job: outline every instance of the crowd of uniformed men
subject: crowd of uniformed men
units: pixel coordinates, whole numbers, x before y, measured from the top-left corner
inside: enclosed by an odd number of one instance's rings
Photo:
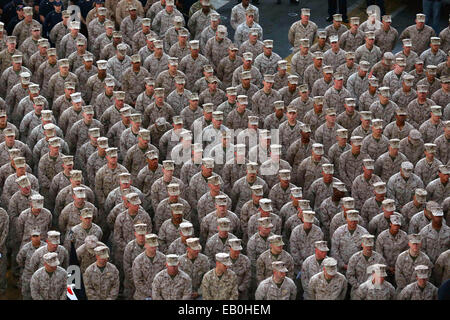
[[[69,253],[75,249],[88,299],[437,299],[437,288],[450,277],[450,182],[450,27],[445,28],[439,36],[426,24],[424,14],[417,14],[414,24],[399,33],[388,15],[362,23],[352,16],[349,29],[337,13],[331,25],[321,31],[310,19],[310,9],[301,8],[301,19],[290,27],[288,38],[295,51],[290,64],[273,51],[276,41],[264,39],[258,9],[245,0],[233,7],[230,22],[236,33],[233,42],[209,0],[197,1],[187,22],[171,0],[149,1],[145,11],[138,0],[96,1],[86,20],[89,37],[80,33],[80,21],[70,21],[69,12],[62,10],[62,21],[54,25],[43,38],[42,24],[32,18],[32,7],[24,7],[24,18],[8,36],[1,23],[0,47],[0,167],[0,292],[5,293],[7,264],[25,299],[65,299]],[[404,48],[396,54],[391,53],[399,40]],[[60,12],[63,3],[53,0],[54,11]]]

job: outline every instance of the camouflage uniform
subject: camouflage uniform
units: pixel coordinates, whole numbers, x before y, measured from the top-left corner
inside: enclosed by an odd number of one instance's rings
[[[62,268],[58,266],[55,271],[52,272],[51,275],[47,272],[45,268],[43,267],[36,271],[31,278],[30,283],[30,288],[31,296],[33,300],[67,300],[67,272]]]
[[[373,193],[374,188],[373,184],[377,182],[381,182],[383,180],[378,176],[373,173],[371,177],[368,181],[364,178],[364,174],[361,174],[355,177],[352,184],[351,192],[352,196],[355,200],[355,208],[360,211],[366,200],[370,198]],[[370,221],[366,221],[367,224]]]
[[[219,63],[217,67],[217,77],[221,80],[224,87],[228,87],[232,85],[232,79],[234,71],[243,64],[240,56],[236,56],[235,60],[231,60],[227,55],[226,57],[222,58]]]
[[[23,53],[16,49],[15,51],[11,53],[6,49],[5,49],[0,52],[0,72],[3,74],[4,71],[12,65],[12,56],[15,55],[23,55],[21,54]]]
[[[314,43],[315,38],[317,33],[318,27],[314,22],[310,21],[305,25],[300,21],[296,21],[296,22],[292,24],[289,30],[288,35],[289,42],[294,48],[294,49],[298,48],[300,44],[300,40],[304,38],[308,38],[310,44]]]
[[[87,40],[86,38],[82,33],[78,33],[78,34],[75,38],[69,33],[62,38],[57,51],[58,53],[58,57],[61,58],[67,58],[71,55],[70,54],[77,51],[77,47],[76,43],[78,39],[83,39],[87,44]]]
[[[434,158],[432,162],[430,163],[425,159],[427,158],[423,158],[416,164],[414,172],[421,179],[425,186],[427,186],[430,182],[438,177],[439,166],[442,165],[442,162],[435,158]]]
[[[388,146],[389,143],[387,138],[383,135],[378,139],[375,139],[372,134],[367,136],[363,139],[361,150],[361,153],[365,153],[372,159],[377,159],[387,150]]]
[[[179,235],[180,234],[179,225],[175,225],[172,221],[172,218],[165,220],[162,224],[158,232],[159,241],[160,245],[160,248],[162,252],[166,252],[169,246]],[[189,222],[189,221],[183,218],[181,223],[185,222]]]
[[[446,185],[443,185],[439,178],[437,178],[429,183],[426,188],[426,189],[428,193],[428,199],[436,202],[441,203],[448,197],[450,196],[450,184],[446,183]]]
[[[3,207],[6,208],[8,207],[8,204],[11,205],[11,198],[18,190],[19,192],[19,187],[17,183],[15,181],[18,177],[16,173],[14,173],[9,176],[5,181],[5,183],[3,187],[3,192],[1,196]],[[37,178],[33,175],[29,173],[24,174],[27,176],[31,183],[31,189],[38,191],[39,189],[39,182]],[[22,210],[16,214],[19,215],[23,210]],[[25,204],[28,206],[29,204],[30,203]],[[11,211],[9,214],[11,215]]]
[[[418,282],[413,282],[405,287],[398,295],[396,300],[422,300],[420,301],[429,300],[437,300],[438,290],[434,285],[429,282],[427,282],[424,288],[419,287]]]
[[[106,164],[99,169],[96,173],[95,178],[95,192],[99,207],[102,207],[109,193],[118,185],[119,181],[119,173],[126,173],[129,171],[119,163],[115,169],[110,169]]]
[[[28,208],[20,213],[16,221],[16,227],[17,237],[21,239],[21,246],[30,241],[31,233],[33,229],[41,229],[41,241],[45,241],[47,237],[47,231],[51,229],[52,223],[52,215],[50,211],[44,208],[42,208],[38,215],[31,214],[31,208]]]
[[[236,239],[237,237],[231,233],[229,231],[226,239],[224,239],[220,238],[218,233],[215,234],[210,237],[207,241],[205,247],[204,254],[208,257],[210,262],[211,262],[211,268],[214,264],[212,262],[215,257],[216,254],[222,252],[226,253],[229,252],[230,246],[228,242],[229,239]]]
[[[169,198],[166,198],[160,202],[157,206],[155,211],[154,220],[154,232],[158,232],[162,224],[168,219],[172,218],[171,204],[177,203],[181,203],[183,206],[183,216],[186,220],[191,221],[191,208],[188,202],[182,198],[180,198],[175,202],[169,202]]]
[[[36,250],[43,246],[46,246],[46,243],[42,240],[38,246],[39,247],[34,247],[31,241],[29,241],[21,246],[18,254],[16,259],[19,266],[22,270],[21,281],[21,289],[23,300],[31,300],[30,283],[31,278],[33,273],[30,269],[30,261],[32,256]],[[5,270],[6,272],[6,267]]]
[[[333,217],[338,213],[339,213],[341,206],[340,202],[335,203],[332,199],[332,197],[328,197],[328,198],[324,200],[324,202],[320,205],[318,213],[319,213],[319,217],[318,217],[320,221],[322,230],[324,234],[324,238],[328,240],[331,239],[330,229],[330,225]]]
[[[437,125],[432,123],[430,118],[429,120],[425,121],[421,126],[420,124],[419,130],[422,136],[423,141],[426,143],[431,143],[437,138],[441,135],[444,130],[444,125],[442,121],[440,121]]]
[[[362,235],[369,234],[367,230],[363,227],[359,225],[356,228],[353,233],[350,233],[347,225],[343,225],[338,227],[334,233],[330,232],[332,236],[331,256],[335,258],[338,262],[338,267],[340,270],[344,270],[344,265],[348,265],[350,259],[352,255],[360,250],[362,239]]]
[[[33,254],[30,261],[29,268],[31,275],[37,271],[40,268],[44,266],[43,256],[50,251],[48,251],[48,247],[49,246],[45,245],[37,249]],[[58,245],[55,251],[52,251],[58,254],[58,259],[60,262],[60,266],[65,269],[68,267],[69,263],[69,256],[68,252],[62,245]]]
[[[74,73],[70,72],[68,74],[64,79],[59,72],[57,72],[52,75],[48,83],[47,97],[46,95],[47,100],[55,101],[58,97],[64,94],[64,84],[67,82],[71,82],[75,84],[75,88],[78,89],[79,82],[77,77]]]
[[[84,229],[80,223],[71,228],[68,232],[66,236],[65,243],[64,245],[69,252],[71,249],[71,241],[74,245],[75,249],[77,249],[84,244],[87,236],[92,235],[96,235],[97,239],[101,239],[103,235],[102,229],[98,225],[94,223],[88,229]]]
[[[172,123],[172,117],[175,115],[173,109],[169,104],[165,102],[162,106],[158,106],[155,102],[146,107],[143,116],[142,126],[145,127],[149,127],[149,125],[154,124],[158,118],[163,117],[165,118],[167,122]],[[152,141],[154,136],[153,134],[152,134],[151,133]],[[153,142],[156,144],[155,140]]]
[[[308,300],[344,300],[347,290],[347,281],[344,275],[338,272],[332,279],[328,281],[324,276],[324,271],[318,273],[311,277],[308,286]]]
[[[134,233],[134,225],[138,222],[147,224],[147,229],[150,233],[152,229],[152,223],[150,217],[146,211],[144,211],[142,207],[139,207],[138,212],[133,216],[130,215],[128,210],[124,211],[118,215],[115,221],[114,226],[114,258],[116,262],[116,267],[122,272],[123,263],[123,256],[126,245],[135,238]]]
[[[88,267],[83,275],[84,283],[88,300],[116,300],[119,292],[119,272],[115,265],[111,263],[107,262],[105,267],[103,271],[100,270],[96,263],[94,263]]]
[[[382,181],[387,182],[391,176],[400,171],[401,163],[409,160],[406,157],[403,153],[399,152],[397,156],[394,158],[390,156],[389,152],[384,152],[375,162],[375,168],[374,173],[380,177]]]
[[[313,57],[310,51],[306,55],[302,55],[300,52],[296,52],[298,53],[295,53],[291,60],[291,74],[296,75],[299,77],[299,83],[303,83],[304,81],[304,73],[305,71],[308,67],[309,66],[313,64]]]
[[[402,128],[399,127],[395,121],[393,121],[386,126],[383,132],[384,137],[385,136],[389,139],[399,139],[401,140],[409,135],[409,132],[414,128],[410,123],[406,122]]]
[[[381,254],[386,261],[387,267],[394,268],[398,256],[402,252],[408,248],[408,237],[406,232],[400,229],[396,235],[392,235],[388,228],[377,235],[375,250],[380,254]]]
[[[396,173],[396,174],[390,177],[386,185],[387,189],[387,198],[394,199],[396,207],[400,210],[403,206],[411,200],[415,189],[420,188],[424,188],[424,184],[417,175],[413,174],[406,180],[402,177],[400,173]]]
[[[9,217],[7,212],[2,208],[0,208],[0,229],[1,233],[0,240],[0,253],[6,257],[7,251],[7,240],[9,232]],[[7,287],[6,275],[7,267],[7,260],[3,258],[0,262],[0,292],[4,292]],[[20,268],[25,266],[19,262],[21,261],[19,254],[17,256],[17,262]]]
[[[31,19],[33,20],[29,23],[24,20],[23,20],[16,24],[13,31],[11,35],[17,37],[17,45],[20,46],[30,35],[31,37],[31,31],[33,27],[33,26],[37,25],[41,26],[39,22],[33,19]]]
[[[348,263],[348,268],[346,273],[346,277],[348,282],[351,286],[351,297],[354,298],[354,296],[357,292],[358,288],[371,276],[367,274],[367,267],[376,264],[384,264],[385,260],[382,255],[375,251],[373,251],[370,257],[365,256],[362,250],[353,254],[350,259]]]
[[[263,53],[263,49],[264,45],[260,40],[256,40],[256,42],[254,44],[249,41],[251,40],[246,40],[246,41],[242,43],[239,47],[239,51],[238,54],[241,58],[244,52],[251,52],[255,58],[260,54]]]
[[[233,271],[229,269],[225,271],[219,279],[216,273],[214,268],[205,274],[202,281],[201,286],[202,295],[204,300],[238,300],[238,280],[237,276]]]
[[[406,55],[403,50],[395,54],[395,58],[399,58],[400,57],[405,59],[406,65],[404,70],[407,72],[412,72],[410,71],[414,70],[414,65],[416,60],[420,58],[419,57],[415,51],[411,50],[409,54],[410,55]]]
[[[65,205],[62,211],[58,213],[58,226],[61,231],[61,239],[65,233],[67,234],[73,227],[80,223],[80,213],[82,209],[87,208],[91,209],[93,213],[93,218],[96,222],[99,217],[97,209],[91,202],[86,201],[83,207],[79,208],[75,206],[74,202],[70,202],[69,204]],[[97,228],[92,228],[94,232]]]
[[[300,224],[293,229],[290,236],[289,243],[289,249],[291,253],[295,263],[294,272],[296,275],[301,269],[301,267],[305,259],[314,253],[314,242],[323,240],[324,235],[320,228],[313,224],[311,229],[307,233],[304,229],[304,225]]]
[[[133,279],[133,275],[132,266],[135,258],[145,251],[144,245],[139,245],[135,239],[127,244],[124,251],[123,258],[124,282],[124,294],[128,299],[132,299],[135,291],[135,287]]]
[[[393,285],[387,281],[385,281],[381,284],[381,288],[375,287],[370,277],[368,280],[361,284],[357,291],[354,292],[353,300],[394,300],[396,296],[395,289]]]
[[[215,211],[215,197],[213,197],[209,191],[199,198],[197,205],[197,210],[198,220],[200,221],[211,212]],[[224,192],[220,191],[218,195],[226,195],[227,207],[231,209],[232,203],[232,202],[228,195],[227,196]]]
[[[334,52],[330,47],[330,49],[326,51],[323,55],[323,64],[332,67],[334,72],[341,65],[345,63],[346,63],[345,51],[341,49],[340,49],[336,52]]]
[[[20,73],[25,72],[27,72],[31,74],[31,71],[27,68],[23,66],[22,66],[20,70],[16,71],[14,70],[12,66],[8,68],[2,73],[2,74],[0,78],[1,83],[0,86],[0,90],[2,97],[6,97],[6,93],[10,92],[14,85],[21,82],[20,77]]]
[[[292,279],[294,278],[294,261],[293,256],[284,250],[278,255],[272,255],[270,248],[261,254],[258,258],[256,264],[256,278],[257,284],[261,283],[265,279],[269,277],[273,274],[272,263],[276,261],[281,261],[285,263],[285,267],[289,270],[287,271],[286,276]]]
[[[450,250],[446,250],[440,254],[435,263],[433,272],[434,278],[436,284],[439,285],[443,283],[450,278],[450,276],[449,271],[450,273],[449,262],[450,260],[448,259],[450,251]]]
[[[164,269],[166,261],[165,255],[157,250],[155,257],[151,258],[144,252],[138,255],[134,260],[132,266],[133,279],[136,290],[134,294],[134,300],[143,300],[148,297],[152,296],[152,287],[151,285],[156,274]]]
[[[409,142],[408,137],[404,138],[400,141],[400,152],[401,152],[406,156],[407,156],[409,161],[415,165],[423,156],[424,152],[424,143],[422,139],[418,140],[418,144],[413,144]]]
[[[322,174],[322,165],[326,163],[330,163],[328,159],[322,156],[321,160],[319,162],[315,162],[311,155],[303,160],[300,164],[298,168],[298,180],[299,184],[304,190],[308,190],[316,179],[320,178]]]
[[[193,91],[196,80],[202,77],[203,66],[209,63],[208,59],[203,55],[199,54],[195,61],[190,54],[181,59],[178,69],[179,70],[184,73],[186,81],[186,89]]]
[[[86,244],[82,244],[76,251],[77,258],[80,263],[80,267],[82,274],[83,274],[90,265],[96,262],[96,258],[94,250],[87,247]],[[105,244],[99,241],[98,240],[96,247],[101,246],[105,246]]]
[[[367,47],[365,43],[356,49],[355,54],[355,62],[359,63],[359,62],[364,60],[369,62],[371,68],[378,62],[380,61],[382,57],[382,53],[379,47],[375,45],[373,45],[373,47],[370,51]]]
[[[174,8],[173,12],[169,14],[166,10],[162,10],[158,12],[154,18],[152,20],[152,30],[159,35],[160,38],[163,38],[167,31],[167,30],[173,26],[173,20],[175,16],[181,16],[182,18],[182,14],[175,8]],[[195,29],[189,28],[191,31]]]
[[[430,259],[432,263],[435,263],[440,254],[446,250],[450,247],[450,229],[447,225],[443,224],[439,230],[434,229],[430,223],[420,230],[419,234],[420,234],[422,238],[422,248],[423,252],[427,254]]]
[[[258,219],[263,217],[259,211],[258,211],[248,219],[247,228],[247,238],[251,238],[254,234],[258,232]],[[271,212],[269,215],[271,222],[274,226],[273,225],[272,231],[274,234],[281,235],[282,229],[282,221],[278,214]]]
[[[406,250],[399,255],[396,261],[395,266],[395,279],[397,286],[397,292],[399,292],[409,284],[416,281],[416,272],[414,268],[419,265],[424,265],[428,266],[429,270],[429,276],[431,276],[431,271],[433,267],[433,264],[425,253],[421,251],[418,256],[414,260],[411,256],[409,250]]]
[[[346,52],[350,51],[355,52],[358,48],[359,47],[364,44],[365,40],[365,35],[362,31],[358,29],[355,34],[350,30],[345,31],[339,38],[339,47]]]

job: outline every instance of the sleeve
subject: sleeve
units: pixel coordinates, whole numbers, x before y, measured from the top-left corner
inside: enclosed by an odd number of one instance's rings
[[[33,300],[43,300],[42,296],[40,294],[40,289],[38,276],[35,272],[31,278],[30,285],[31,295]]]

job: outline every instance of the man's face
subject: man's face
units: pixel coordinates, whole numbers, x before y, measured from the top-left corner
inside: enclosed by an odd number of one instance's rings
[[[9,51],[13,51],[15,49],[16,45],[16,43],[8,43],[7,46]]]
[[[254,21],[254,16],[252,15],[246,15],[246,19],[247,25],[252,25]]]
[[[438,172],[438,174],[442,183],[445,184],[447,183],[449,179],[449,175],[448,174],[444,174],[440,172]]]
[[[334,87],[338,90],[342,89],[343,85],[343,79],[337,80],[335,78],[334,83]]]
[[[271,244],[270,245],[272,253],[276,254],[280,254],[283,250],[283,245],[279,246],[278,246]]]
[[[326,122],[331,125],[334,126],[335,124],[336,119],[336,115],[326,115],[325,118],[326,118]]]
[[[297,117],[297,113],[295,112],[287,112],[286,114],[288,119],[290,122],[294,122],[295,121]]]
[[[421,243],[413,243],[409,242],[408,244],[412,252],[417,254],[420,251],[421,247]]]

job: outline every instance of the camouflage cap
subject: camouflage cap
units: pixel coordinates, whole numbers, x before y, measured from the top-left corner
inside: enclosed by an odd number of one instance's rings
[[[232,238],[234,239],[229,239],[227,240],[228,244],[232,250],[237,251],[243,250],[243,248],[241,244],[242,240],[237,238]]]
[[[390,211],[395,211],[395,200],[391,199],[386,199],[382,201],[382,207],[387,211],[392,212]]]
[[[362,244],[365,246],[369,247],[373,247],[375,243],[375,239],[374,235],[369,234],[365,234],[361,236],[362,240]]]
[[[20,157],[22,155],[22,151],[20,149],[16,148],[12,147],[14,148],[8,149],[9,156],[11,160],[12,158],[12,160],[17,157]]]
[[[280,68],[282,70],[286,70],[287,68],[287,63],[289,63],[285,60],[279,60],[277,63],[278,68]]]
[[[363,166],[368,170],[374,170],[374,165],[375,161],[373,159],[367,158],[365,159],[363,159]]]
[[[180,185],[177,183],[170,183],[167,187],[167,191],[169,196],[176,196],[180,195],[181,191],[180,190]]]
[[[62,155],[61,157],[63,161],[63,164],[67,166],[69,165],[73,165],[74,163],[73,158],[74,160],[74,156],[68,155]]]
[[[95,255],[99,257],[101,259],[105,259],[109,258],[109,248],[106,246],[99,246],[94,249]]]
[[[355,202],[354,198],[350,197],[345,197],[341,199],[343,206],[346,209],[354,209],[355,207]]]
[[[25,168],[26,166],[26,159],[23,157],[20,156],[13,158],[14,164],[16,168]]]
[[[347,190],[344,183],[340,182],[333,182],[332,184],[333,188],[339,191],[343,192],[347,192]]]
[[[298,201],[300,209],[305,210],[309,210],[311,209],[310,205],[310,201],[306,199],[302,199]]]
[[[271,199],[263,198],[259,200],[259,205],[262,210],[266,212],[272,212],[273,210],[272,205],[272,201]]]
[[[416,276],[420,279],[428,279],[429,277],[429,267],[425,265],[416,265],[414,269],[416,273]]]
[[[106,149],[106,155],[111,158],[116,157],[118,157],[118,148],[112,147],[110,147]]]
[[[359,212],[356,210],[351,209],[346,212],[347,218],[350,221],[359,221]]]
[[[178,215],[184,215],[184,205],[181,203],[174,203],[170,205],[171,210],[173,214]]]
[[[302,188],[300,187],[292,187],[290,190],[290,192],[292,196],[292,197],[297,198],[302,198]]]
[[[140,205],[142,203],[141,199],[140,199],[138,194],[134,192],[127,194],[126,197],[127,201],[133,205]]]
[[[252,194],[256,195],[257,196],[263,196],[264,191],[263,190],[263,186],[261,185],[254,185],[250,187],[250,188],[252,192]]]
[[[9,136],[15,136],[15,131],[11,128],[8,127],[4,129],[3,132],[4,136],[8,137]]]
[[[231,222],[229,218],[223,217],[225,218],[218,218],[217,220],[218,230],[223,232],[230,231],[231,229]]]
[[[262,218],[258,218],[258,226],[265,228],[272,228],[273,226],[272,222],[270,217],[260,217]]]
[[[269,237],[268,240],[271,245],[278,246],[283,246],[284,244],[283,240],[281,235],[273,235]]]
[[[314,247],[319,250],[322,251],[330,251],[330,249],[328,249],[327,242],[325,241],[318,241],[314,242]],[[365,235],[361,236],[364,237],[364,236]]]
[[[215,201],[215,205],[220,206],[227,206],[227,196],[223,195],[222,195],[218,194],[220,195],[215,196],[214,203]]]
[[[51,147],[61,147],[61,138],[57,137],[53,137],[48,140],[48,145]]]
[[[202,165],[206,168],[214,168],[214,159],[212,158],[206,157],[208,158],[203,158],[202,161]]]
[[[56,245],[58,244],[59,246],[60,242],[60,232],[51,230],[47,232],[47,240],[51,243]]]
[[[377,182],[376,181],[373,185],[375,193],[380,194],[385,194],[387,190],[386,189],[386,183],[381,181]]]
[[[80,210],[80,217],[83,218],[93,218],[93,209],[88,207],[86,207]]]
[[[314,143],[312,146],[312,151],[317,155],[323,155],[324,153],[324,148],[323,144],[318,143]]]
[[[180,225],[180,231],[183,236],[192,236],[194,233],[194,229],[192,223],[188,222],[182,222]]]
[[[328,275],[333,276],[337,274],[337,260],[331,257],[328,257],[323,260],[323,265]]]
[[[413,243],[420,244],[422,240],[422,236],[419,234],[409,234],[408,237],[409,242],[415,244]]]
[[[348,137],[348,130],[344,128],[343,128],[336,130],[336,136],[340,138],[347,139]]]
[[[273,261],[272,264],[272,270],[274,270],[280,272],[287,273],[289,271],[285,264],[285,262],[281,261]]]
[[[446,165],[439,165],[438,168],[439,172],[445,175],[449,175],[450,174],[450,170],[448,166]]]
[[[94,109],[92,105],[84,105],[86,106],[82,106],[82,112],[86,114],[90,114],[94,115]]]
[[[60,262],[58,258],[58,253],[54,252],[47,252],[47,253],[42,256],[44,263],[52,267],[56,267],[60,265]]]
[[[103,149],[108,149],[108,138],[106,137],[100,137],[97,139],[97,143],[98,147],[102,148]]]
[[[76,187],[74,188],[73,189],[73,193],[77,198],[81,199],[85,199],[86,197],[86,188],[82,187]],[[73,170],[70,172],[75,171],[77,170]]]
[[[325,174],[334,174],[334,165],[330,163],[325,163],[323,164],[322,165],[322,169]]]
[[[163,169],[166,170],[172,170],[172,172],[175,168],[175,164],[173,160],[164,160],[163,163]]]
[[[232,266],[232,262],[228,253],[224,253],[223,252],[215,254],[216,262],[222,263],[223,265],[228,266],[226,267]]]
[[[200,251],[202,250],[202,247],[200,243],[200,239],[198,238],[188,238],[186,241],[186,245],[193,250]]]
[[[137,233],[135,234],[144,235],[147,233],[147,224],[143,223],[138,223],[134,225],[134,231]]]
[[[303,211],[303,221],[307,223],[314,223],[315,217],[315,212],[310,210],[307,210]]]
[[[151,247],[158,247],[159,245],[158,239],[159,239],[157,235],[152,233],[145,235],[145,244],[146,244]]]
[[[401,227],[402,223],[402,220],[400,215],[396,214],[392,214],[390,217],[390,223],[394,225],[400,225]]]

